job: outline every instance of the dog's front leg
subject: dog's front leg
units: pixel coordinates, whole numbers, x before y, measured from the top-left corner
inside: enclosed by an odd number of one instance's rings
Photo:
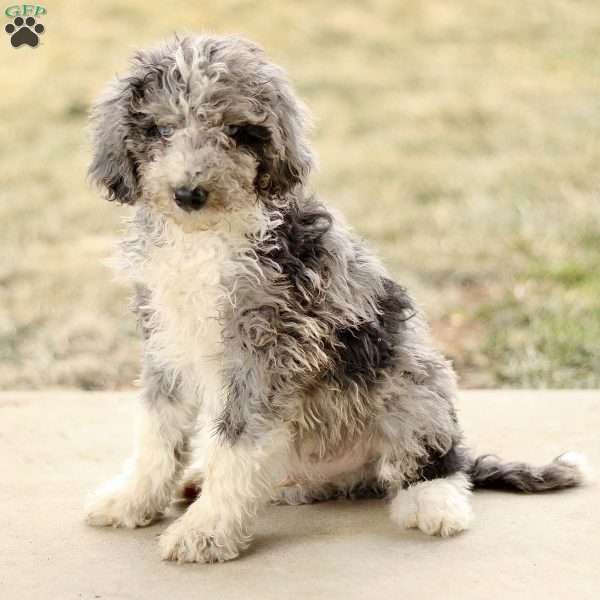
[[[243,435],[233,442],[222,435],[213,435],[208,450],[205,478],[200,496],[175,523],[170,526],[161,537],[160,542],[162,558],[166,560],[207,563],[227,561],[234,558],[249,545],[256,513],[271,497],[287,453],[288,433],[282,427],[273,429],[252,438]]]
[[[172,391],[172,385],[167,387],[164,374],[146,369],[144,376],[144,390],[138,406],[134,451],[121,474],[100,488],[88,501],[86,508],[86,522],[94,526],[108,526],[133,528],[147,525],[161,516],[171,501],[173,490],[187,457],[188,436],[193,424],[197,410],[195,403],[187,402]]]

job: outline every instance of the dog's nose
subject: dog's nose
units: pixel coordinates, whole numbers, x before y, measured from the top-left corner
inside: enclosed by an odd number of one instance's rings
[[[175,189],[174,194],[175,201],[178,206],[184,210],[187,211],[197,210],[203,207],[206,202],[208,196],[208,192],[203,187],[199,186],[198,187],[191,189],[187,187],[179,187]]]

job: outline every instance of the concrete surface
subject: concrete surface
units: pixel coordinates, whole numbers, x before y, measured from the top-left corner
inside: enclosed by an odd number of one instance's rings
[[[174,565],[160,562],[155,539],[167,522],[137,531],[89,528],[83,524],[81,506],[85,493],[115,473],[131,447],[132,395],[64,392],[0,394],[0,596],[1,600],[176,599],[199,598],[263,600],[287,598],[315,599],[412,598],[556,598],[567,599],[600,598],[600,502],[599,485],[536,496],[479,491],[473,499],[477,518],[471,530],[453,539],[430,538],[417,531],[399,531],[388,518],[381,501],[339,502],[301,507],[271,507],[261,519],[255,544],[241,559],[221,565]],[[543,462],[568,449],[585,451],[593,463],[600,465],[600,392],[463,392],[459,410],[468,440],[478,452],[493,451],[507,457]]]

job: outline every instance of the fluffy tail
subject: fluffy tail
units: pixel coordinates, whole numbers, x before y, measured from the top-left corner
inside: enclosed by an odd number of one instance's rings
[[[484,455],[476,458],[470,467],[468,472],[474,488],[482,488],[508,490],[530,493],[566,488],[582,485],[590,479],[590,471],[585,455],[570,451],[557,457],[549,464],[538,467],[520,462],[502,462],[496,455]]]

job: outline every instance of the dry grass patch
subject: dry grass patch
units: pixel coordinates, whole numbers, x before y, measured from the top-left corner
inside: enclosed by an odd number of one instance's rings
[[[395,276],[411,288],[431,317],[435,337],[455,362],[464,386],[591,387],[600,385],[600,276],[597,269],[600,241],[598,178],[600,128],[599,75],[600,5],[593,1],[414,1],[272,2],[239,1],[154,3],[137,1],[84,3],[56,2],[49,6],[42,46],[34,50],[3,45],[0,147],[2,250],[0,257],[0,385],[5,388],[71,385],[87,388],[112,388],[130,385],[139,367],[139,344],[127,305],[127,288],[115,281],[100,260],[110,253],[126,210],[101,202],[84,180],[89,151],[84,135],[86,113],[93,98],[112,74],[121,70],[131,49],[181,31],[241,32],[262,44],[289,72],[317,119],[313,140],[321,157],[321,170],[312,185],[345,213],[349,221],[379,249]]]

